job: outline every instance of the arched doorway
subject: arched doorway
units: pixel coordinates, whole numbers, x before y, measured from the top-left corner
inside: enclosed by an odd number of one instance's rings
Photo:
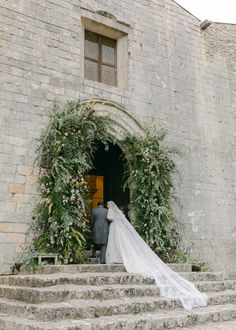
[[[128,134],[134,134],[139,136],[143,136],[143,137],[147,135],[148,131],[139,120],[122,105],[115,102],[102,99],[98,98],[86,99],[88,100],[81,101],[81,104],[90,104],[90,105],[98,116],[110,116],[114,123],[114,125],[109,133],[118,141],[122,141]]]
[[[124,176],[126,161],[125,156],[123,152],[120,147],[116,144],[109,144],[109,149],[105,151],[104,145],[98,142],[98,147],[95,153],[93,163],[94,168],[88,174],[87,178],[89,183],[92,203],[92,207],[96,207],[99,200],[107,201],[112,200],[121,208],[127,216],[128,211],[129,197],[129,190],[127,189],[124,191],[123,187],[124,183]]]
[[[90,191],[93,195],[91,199],[94,201],[92,207],[95,207],[98,199],[106,201],[110,200],[114,200],[117,204],[124,212],[126,216],[128,215],[129,195],[129,191],[123,191],[123,187],[125,156],[118,144],[112,145],[111,143],[108,151],[105,151],[103,146],[100,144],[94,156],[94,169],[88,174],[87,181],[89,181]],[[81,101],[81,104],[90,104],[90,105],[98,116],[110,116],[114,124],[111,130],[109,130],[110,135],[120,143],[124,140],[127,134],[134,134],[140,136],[147,136],[148,131],[131,112],[130,112],[122,105],[112,101],[98,98],[92,98],[87,100]],[[100,194],[98,191],[98,196],[94,196],[97,190],[97,185],[100,186]]]

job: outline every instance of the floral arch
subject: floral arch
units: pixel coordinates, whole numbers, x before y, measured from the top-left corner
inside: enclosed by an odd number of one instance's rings
[[[128,161],[126,176],[126,184],[131,192],[130,208],[135,219],[135,225],[140,234],[153,249],[166,260],[170,261],[174,254],[178,249],[180,239],[177,228],[177,223],[171,207],[173,192],[172,175],[175,171],[175,165],[171,157],[175,150],[169,148],[165,148],[161,143],[165,136],[164,132],[150,132],[130,113],[123,106],[111,101],[95,98],[79,102],[72,101],[66,103],[62,109],[56,107],[51,116],[50,121],[38,140],[37,159],[37,164],[39,168],[39,177],[38,181],[40,197],[35,208],[33,225],[34,223],[35,238],[33,242],[33,249],[40,252],[53,252],[58,254],[61,263],[74,263],[82,261],[88,230],[87,204],[88,186],[84,176],[93,168],[93,157],[98,141],[104,145],[105,149],[109,147],[109,143],[117,143],[122,149]]]

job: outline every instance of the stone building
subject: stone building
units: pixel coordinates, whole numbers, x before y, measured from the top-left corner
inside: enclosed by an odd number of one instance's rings
[[[171,0],[39,0],[3,0],[0,5],[0,44],[1,48],[0,63],[0,97],[1,101],[0,124],[0,273],[8,272],[16,256],[23,247],[28,226],[32,218],[33,198],[36,194],[37,169],[32,165],[35,158],[35,138],[39,136],[40,130],[47,125],[51,106],[55,102],[62,104],[68,100],[96,99],[95,110],[102,113],[112,113],[117,122],[118,129],[113,133],[119,138],[129,131],[143,133],[145,126],[165,127],[168,132],[168,143],[179,148],[184,155],[177,159],[181,180],[176,186],[182,207],[178,212],[185,223],[185,245],[190,246],[193,242],[192,257],[208,263],[213,270],[224,270],[230,275],[236,275],[236,226],[235,222],[236,206],[236,135],[235,124],[236,102],[236,25],[213,23],[205,29],[201,29],[199,20]]]

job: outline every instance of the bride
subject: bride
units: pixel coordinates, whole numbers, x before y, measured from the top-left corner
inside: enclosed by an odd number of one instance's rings
[[[110,222],[111,220],[106,255],[106,263],[123,263],[127,272],[140,274],[146,276],[154,277],[156,286],[160,289],[160,295],[170,298],[179,298],[184,308],[189,310],[194,307],[207,306],[207,295],[200,292],[197,289],[194,285],[169,268],[151,249],[138,234],[122,212],[113,201],[107,202],[108,212],[107,217]]]

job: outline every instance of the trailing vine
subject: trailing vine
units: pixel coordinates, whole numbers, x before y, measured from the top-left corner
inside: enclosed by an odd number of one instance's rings
[[[62,110],[56,108],[50,119],[48,127],[44,129],[38,141],[39,146],[37,150],[38,156],[36,161],[40,170],[39,175],[39,190],[41,197],[34,213],[34,229],[36,233],[36,238],[34,242],[34,246],[35,250],[43,252],[57,252],[62,263],[79,262],[81,258],[85,243],[85,237],[88,230],[89,221],[87,215],[86,200],[88,192],[88,186],[84,176],[92,169],[93,155],[96,149],[97,141],[103,143],[105,148],[108,148],[108,144],[111,140],[108,130],[113,123],[109,117],[103,117],[95,116],[91,102],[83,105],[76,102],[68,102]]]
[[[130,209],[132,210],[135,220],[135,226],[137,230],[142,237],[157,254],[164,260],[169,262],[175,260],[175,256],[180,255],[181,251],[179,247],[181,240],[178,223],[173,213],[171,205],[175,198],[173,185],[172,174],[176,172],[176,167],[174,162],[171,157],[176,150],[163,147],[161,143],[165,137],[165,133],[162,131],[158,133],[150,134],[144,138],[130,135],[122,142],[127,152],[129,165],[126,170],[126,185],[131,191]]]

